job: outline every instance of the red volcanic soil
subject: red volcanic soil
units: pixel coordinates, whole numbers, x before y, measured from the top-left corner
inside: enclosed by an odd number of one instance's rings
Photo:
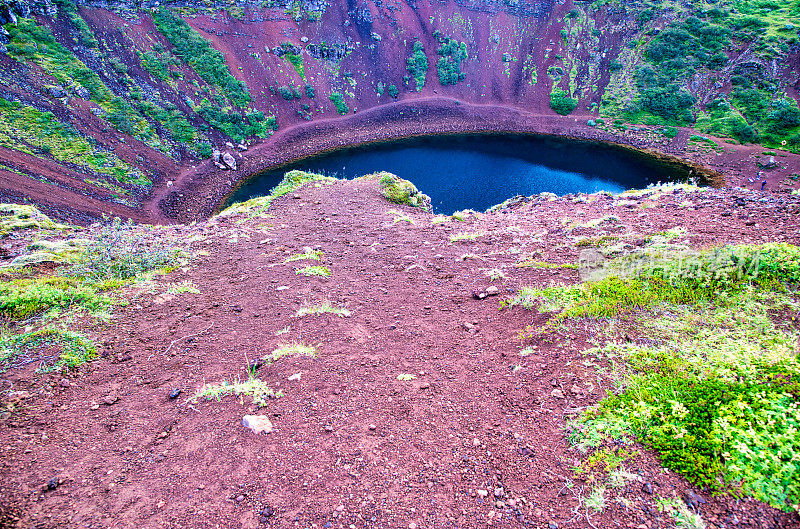
[[[475,105],[444,98],[428,98],[383,105],[347,117],[318,120],[281,130],[271,138],[242,153],[237,153],[237,171],[221,171],[208,160],[193,168],[184,170],[171,186],[157,186],[145,206],[147,212],[157,218],[163,215],[170,219],[186,221],[208,218],[237,186],[253,176],[270,168],[343,147],[403,138],[419,135],[497,132],[545,134],[563,136],[581,140],[609,142],[688,164],[701,179],[711,185],[760,189],[761,180],[767,180],[766,190],[788,192],[792,188],[781,184],[789,175],[800,172],[800,155],[779,151],[778,166],[769,170],[762,169],[757,163],[767,163],[768,157],[762,155],[763,147],[724,144],[724,140],[717,139],[718,144],[724,146],[723,152],[688,146],[691,129],[682,129],[674,139],[665,138],[651,127],[640,126],[634,130],[604,129],[587,125],[588,116],[575,115],[565,116],[533,114],[514,108],[495,105]]]
[[[692,246],[785,240],[800,245],[797,221],[800,198],[724,190],[618,200],[610,196],[533,199],[495,213],[434,225],[426,212],[384,202],[373,180],[304,187],[275,201],[266,219],[217,218],[196,225],[159,228],[189,243],[196,256],[190,265],[158,281],[153,292],[164,291],[167,282],[191,281],[201,293],[150,295],[141,290],[130,291],[130,304],[118,308],[112,324],[101,325],[102,358],[67,376],[33,375],[31,366],[2,375],[18,393],[14,412],[0,426],[0,505],[7,527],[270,528],[475,528],[479,527],[640,528],[672,527],[671,518],[657,509],[655,496],[683,495],[692,489],[684,480],[665,470],[642,448],[628,467],[639,479],[609,493],[606,511],[594,515],[579,506],[593,485],[570,469],[581,458],[566,439],[567,420],[604,396],[609,381],[582,363],[581,351],[593,336],[591,325],[522,341],[518,331],[542,325],[549,316],[520,308],[498,311],[498,296],[475,301],[473,292],[490,286],[486,270],[503,268],[508,278],[498,285],[503,295],[522,286],[579,281],[576,270],[517,268],[514,250],[537,253],[537,259],[555,263],[574,263],[578,254],[558,220],[565,216],[581,222],[613,214],[622,223],[615,233],[651,233],[683,225]],[[227,397],[193,404],[185,399],[204,383],[247,379],[245,365],[291,341],[318,346],[317,358],[287,357],[259,369],[256,375],[286,395],[259,409],[247,398]],[[709,527],[798,528],[800,520],[755,502],[701,494],[709,502],[698,507]],[[307,262],[284,262],[305,247],[320,249],[330,278],[307,278],[294,272]],[[326,300],[349,308],[351,317],[294,315],[301,306]],[[266,413],[274,424],[273,433],[258,436],[241,425],[243,414]],[[478,240],[450,243],[450,235],[460,231],[485,233]],[[392,208],[403,212],[415,222],[393,222]],[[538,352],[522,358],[517,353],[528,344]],[[177,399],[168,398],[175,387],[183,391]],[[399,374],[414,374],[414,380],[398,380]]]

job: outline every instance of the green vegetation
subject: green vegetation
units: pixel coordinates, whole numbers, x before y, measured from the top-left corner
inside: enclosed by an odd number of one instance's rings
[[[251,97],[246,85],[234,77],[229,70],[223,54],[212,47],[210,43],[184,21],[163,6],[153,16],[153,20],[159,30],[170,42],[175,48],[175,52],[183,61],[191,66],[199,76],[211,85],[216,87],[220,92],[236,106],[243,107],[250,103]]]
[[[284,58],[291,64],[299,76],[305,81],[306,79],[303,61],[302,55],[295,54],[290,52],[284,53]],[[288,48],[292,50],[292,46],[289,43]]]
[[[617,86],[616,92],[604,101],[606,114],[620,116],[631,122],[664,125],[693,125],[701,131],[719,136],[734,138],[742,143],[756,143],[796,150],[800,147],[800,111],[795,100],[785,93],[777,73],[766,66],[776,60],[783,60],[798,43],[796,21],[800,13],[800,5],[781,4],[768,0],[738,0],[733,3],[712,5],[694,1],[677,6],[670,2],[657,4],[645,2],[635,4],[643,35],[641,39],[632,41],[630,48],[641,54],[645,64],[625,59],[628,54],[624,51],[613,70],[626,87]],[[720,87],[730,82],[731,90],[716,91],[710,99],[703,98],[705,104],[699,106],[695,94],[703,96],[707,89],[694,87],[689,92],[690,80],[706,77]],[[728,51],[746,49],[752,59],[729,66]],[[654,32],[662,16],[671,21],[661,32]]]
[[[734,246],[683,254],[645,252],[611,261],[588,284],[552,287],[540,290],[524,289],[503,305],[519,304],[542,311],[558,311],[549,326],[572,317],[612,318],[600,336],[607,341],[584,353],[612,369],[609,373],[617,389],[571,424],[571,439],[577,448],[593,454],[635,440],[655,450],[666,467],[681,474],[694,483],[718,492],[739,491],[786,511],[800,510],[800,484],[796,462],[800,441],[795,433],[800,426],[800,364],[795,353],[799,333],[783,324],[783,313],[796,314],[799,308],[796,297],[800,283],[800,248],[788,244],[772,243],[755,246]],[[624,332],[649,338],[643,342],[616,339]],[[636,318],[615,318],[636,310]]]
[[[281,97],[285,100],[289,101],[295,99],[301,99],[302,95],[298,89],[294,87],[289,87],[284,85],[277,88],[277,90]]]
[[[0,236],[4,237],[17,230],[33,229],[40,230],[65,230],[70,227],[57,223],[39,211],[35,206],[14,204],[0,204]]]
[[[313,250],[309,248],[301,254],[294,254],[287,258],[284,262],[292,262],[300,260],[320,260],[324,253],[318,250]]]
[[[330,277],[331,273],[330,269],[326,266],[320,265],[311,265],[295,270],[296,275],[312,276],[325,277]]]
[[[241,141],[248,137],[253,136],[264,138],[269,136],[279,128],[275,116],[266,117],[260,110],[251,110],[244,112],[235,111],[228,108],[222,108],[203,98],[198,112],[210,125],[236,141]]]
[[[136,50],[137,56],[142,67],[156,78],[165,81],[176,76],[176,71],[172,69],[180,64],[179,60],[171,53],[156,43],[150,50],[143,51]]]
[[[460,65],[468,56],[466,43],[462,42],[461,44],[452,39],[448,39],[442,45],[437,52],[440,57],[437,63],[437,70],[440,82],[443,86],[454,85],[465,78],[465,74],[461,72]]]
[[[188,144],[198,137],[198,133],[188,120],[184,113],[179,110],[174,104],[168,103],[165,108],[154,104],[148,101],[142,101],[136,104],[136,109],[160,123],[174,141],[184,144]]]
[[[336,108],[338,113],[341,115],[345,115],[349,113],[349,108],[340,92],[334,92],[330,94],[329,98]]]
[[[0,373],[12,367],[22,366],[32,363],[39,364],[38,372],[45,372],[75,368],[97,357],[97,349],[91,340],[78,333],[55,328],[46,328],[35,331],[14,335],[4,333],[0,335]],[[47,351],[43,356],[42,351]]]
[[[0,97],[0,145],[38,156],[49,156],[61,162],[70,163],[91,171],[109,176],[120,182],[127,182],[139,185],[149,185],[149,181],[143,174],[133,169],[113,153],[100,150],[96,144],[83,137],[70,125],[62,124],[51,112],[41,112],[32,107],[15,102],[10,102]]]
[[[450,242],[469,241],[474,241],[478,238],[484,235],[482,232],[477,232],[473,233],[469,232],[459,232],[454,234],[449,237]]]
[[[316,95],[316,91],[312,85],[306,84],[304,89],[305,89],[306,96],[310,99],[314,99]]]
[[[291,356],[301,356],[315,358],[317,354],[317,349],[313,346],[295,342],[296,343],[285,344],[280,346],[260,359],[268,365],[269,365],[279,360],[284,357]]]
[[[39,240],[29,246],[33,254],[16,258],[0,275],[0,313],[5,321],[25,321],[26,329],[21,335],[0,330],[0,370],[36,362],[41,370],[66,369],[77,366],[96,356],[96,350],[90,339],[69,329],[75,316],[86,315],[108,320],[108,311],[117,301],[112,295],[112,291],[132,282],[171,270],[179,261],[181,252],[162,238],[148,239],[143,229],[117,220],[98,229],[89,239]],[[0,205],[0,211],[10,214],[3,216],[3,223],[9,222],[9,229],[30,230],[25,236],[45,236],[56,231],[60,234],[76,229],[55,223],[30,206]],[[29,267],[18,268],[22,264],[43,262],[33,257],[44,253],[47,261],[65,263],[52,274],[42,274]]]
[[[396,99],[398,97],[399,93],[397,86],[393,84],[390,84],[386,89],[387,94],[392,97]]]
[[[78,12],[76,4],[71,0],[55,0],[60,12],[65,15],[78,32],[80,42],[85,46],[92,48],[97,47],[98,42],[89,26]]]
[[[219,216],[223,217],[241,214],[247,214],[247,219],[266,214],[272,201],[298,189],[307,183],[314,182],[320,184],[330,184],[336,181],[335,178],[313,173],[295,170],[286,173],[283,180],[274,188],[271,190],[269,195],[262,197],[257,197],[241,203],[237,203],[232,205],[220,213]]]
[[[217,384],[203,384],[188,400],[188,402],[197,403],[198,399],[215,400],[220,401],[222,397],[229,395],[242,396],[249,396],[252,400],[253,404],[260,407],[266,406],[269,399],[279,398],[283,396],[282,390],[274,391],[266,382],[259,379],[251,373],[246,381],[241,381],[237,380],[231,383],[224,380]]]
[[[415,81],[416,90],[419,91],[425,86],[428,67],[429,66],[427,57],[424,51],[424,46],[418,41],[414,41],[412,56],[407,60],[407,69]]]
[[[20,19],[17,24],[8,24],[4,27],[9,33],[11,42],[7,46],[9,56],[21,62],[29,61],[36,64],[53,77],[63,86],[68,87],[75,86],[78,94],[84,89],[86,96],[108,113],[108,119],[118,130],[132,135],[146,142],[152,140],[155,135],[147,121],[133,111],[128,103],[109,90],[96,73],[91,70],[70,51],[57,42],[48,28],[39,26],[31,19]]]
[[[311,315],[332,314],[341,317],[349,317],[351,314],[349,310],[343,307],[335,306],[329,301],[325,300],[322,303],[313,305],[306,305],[302,307],[296,312],[295,317],[301,317]]]
[[[559,114],[564,115],[570,114],[577,106],[577,101],[570,97],[563,89],[557,87],[551,92],[550,99],[550,107]]]
[[[425,210],[430,210],[430,198],[418,190],[414,184],[397,176],[387,172],[381,172],[373,175],[369,175],[368,178],[378,178],[383,196],[392,203],[408,205],[421,208]]]

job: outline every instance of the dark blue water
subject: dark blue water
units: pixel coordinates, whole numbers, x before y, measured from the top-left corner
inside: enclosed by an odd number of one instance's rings
[[[688,176],[688,168],[675,164],[669,164],[641,154],[610,145],[547,137],[523,135],[465,135],[461,136],[430,136],[344,149],[310,158],[257,175],[237,190],[227,202],[232,203],[268,194],[288,170],[300,169],[343,178],[352,178],[379,171],[388,171],[411,181],[423,192],[431,196],[435,212],[447,214],[464,209],[484,210],[513,196],[551,192],[560,195],[582,192],[591,193],[602,190],[613,192],[646,187],[649,183],[683,180]]]

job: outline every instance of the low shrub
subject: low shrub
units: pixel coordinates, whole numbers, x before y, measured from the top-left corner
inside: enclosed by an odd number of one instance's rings
[[[577,106],[577,101],[569,96],[565,91],[560,88],[556,88],[551,92],[550,101],[550,107],[559,114],[563,115],[567,115],[574,111]]]

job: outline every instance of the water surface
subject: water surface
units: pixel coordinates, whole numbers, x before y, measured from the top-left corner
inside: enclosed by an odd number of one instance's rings
[[[348,179],[379,171],[388,171],[413,182],[421,191],[431,197],[435,213],[449,214],[462,209],[484,210],[513,196],[550,192],[560,195],[575,193],[591,193],[603,190],[616,193],[629,189],[646,187],[649,183],[684,180],[689,172],[685,166],[666,162],[626,149],[606,144],[578,141],[561,138],[513,134],[495,135],[429,136],[343,149],[299,161],[255,176],[239,188],[227,202],[232,203],[268,194],[288,170],[300,169]]]

